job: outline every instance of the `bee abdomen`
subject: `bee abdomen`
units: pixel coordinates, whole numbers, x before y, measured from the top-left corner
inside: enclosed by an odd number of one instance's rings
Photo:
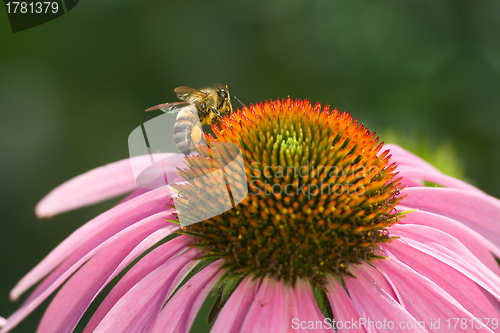
[[[192,129],[193,125],[193,123],[189,121],[183,120],[179,120],[181,121],[177,121],[174,125],[174,137],[176,137],[176,134],[185,133],[190,133]],[[177,143],[179,141],[175,140],[173,140]]]
[[[193,123],[187,120],[178,120],[174,126],[174,141],[179,151],[184,153],[189,154],[192,146],[191,134]]]

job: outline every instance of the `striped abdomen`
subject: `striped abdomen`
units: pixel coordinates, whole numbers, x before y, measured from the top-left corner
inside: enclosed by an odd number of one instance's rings
[[[197,128],[200,127],[198,118],[196,114],[196,109],[193,105],[185,108],[178,113],[174,127],[174,141],[179,151],[187,155],[190,154],[193,147],[193,143],[192,134],[193,128]]]

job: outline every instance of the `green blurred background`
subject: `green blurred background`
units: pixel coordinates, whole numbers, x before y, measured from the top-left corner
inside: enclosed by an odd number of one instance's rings
[[[93,168],[128,156],[127,137],[134,128],[156,115],[143,112],[146,107],[176,99],[172,89],[180,85],[203,87],[217,82],[228,84],[231,92],[247,104],[287,96],[317,100],[348,111],[390,141],[397,141],[414,150],[419,151],[456,175],[464,174],[465,178],[492,195],[500,198],[500,155],[497,148],[500,143],[500,2],[460,0],[357,1],[349,0],[295,1],[148,1],[128,0],[82,1],[71,12],[42,26],[14,34],[10,30],[5,9],[0,9],[0,208],[0,315],[7,317],[21,304],[9,302],[8,292],[22,276],[77,227],[110,207],[116,200],[41,221],[37,220],[33,211],[37,202],[54,187],[70,178]],[[12,332],[34,332],[48,301]],[[203,331],[206,311],[197,321],[193,332]],[[450,161],[456,157],[458,166]]]

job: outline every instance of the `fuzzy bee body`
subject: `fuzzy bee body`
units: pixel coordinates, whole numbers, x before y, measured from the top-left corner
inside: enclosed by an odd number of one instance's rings
[[[223,113],[230,113],[233,111],[227,86],[218,85],[213,88],[207,88],[199,90],[193,88],[182,86],[175,89],[177,96],[183,102],[177,102],[162,104],[153,107],[146,110],[147,111],[159,109],[165,112],[170,113],[179,112],[174,125],[174,141],[178,150],[184,154],[189,155],[193,149],[195,144],[199,144],[204,143],[202,125],[219,124]]]

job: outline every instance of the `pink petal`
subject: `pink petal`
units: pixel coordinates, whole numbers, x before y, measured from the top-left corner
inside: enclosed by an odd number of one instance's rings
[[[239,332],[242,328],[243,323],[251,305],[257,293],[259,285],[259,280],[255,280],[251,277],[247,276],[231,295],[219,314],[210,332],[218,333],[216,332],[226,332],[235,333]]]
[[[401,191],[402,195],[408,194],[408,196],[402,200],[401,204],[407,207],[416,208],[441,215],[449,217],[464,224],[482,235],[494,244],[500,244],[500,228],[498,228],[498,221],[500,221],[500,201],[497,199],[485,194],[446,188],[408,188]]]
[[[398,176],[405,178],[417,180],[423,180],[432,182],[446,187],[464,190],[483,194],[485,193],[471,185],[467,183],[452,177],[445,175],[440,172],[427,170],[409,166],[399,166],[397,170],[399,172]]]
[[[404,149],[394,144],[385,144],[379,153],[380,156],[385,150],[390,150],[391,157],[391,161],[395,161],[400,166],[412,166],[418,168],[422,170],[427,170],[433,172],[439,172],[439,170],[426,161]]]
[[[492,307],[493,307],[497,314],[494,318],[500,318],[500,301],[499,301],[493,296],[490,293],[483,289],[481,289],[482,293],[487,299],[490,303]],[[500,331],[500,328],[497,330]]]
[[[186,236],[179,236],[157,247],[149,253],[131,268],[109,293],[94,314],[85,328],[84,333],[88,333],[92,332],[115,304],[133,287],[147,275],[162,265],[171,258],[186,247],[192,240]]]
[[[365,270],[374,269],[369,266],[365,264],[350,268],[357,278],[346,277],[344,280],[353,304],[361,319],[354,328],[366,328],[369,333],[376,330],[370,330],[370,325],[374,325],[378,322],[387,324],[375,332],[394,332],[394,329],[390,329],[388,325],[392,323],[398,332],[428,332],[419,326],[413,328],[403,327],[399,327],[400,322],[409,323],[415,323],[416,319],[398,303],[391,297],[372,279],[365,272]]]
[[[75,262],[89,252],[94,248],[115,234],[134,223],[151,215],[166,210],[165,202],[169,202],[170,190],[164,188],[154,190],[111,209],[95,218],[78,229],[61,243],[35,267],[18,282],[11,292],[11,299],[16,300],[22,293],[28,289],[61,263],[73,253],[78,251],[79,257],[73,258]]]
[[[133,174],[130,159],[126,159],[108,164],[86,172],[58,186],[45,196],[36,206],[35,210],[37,217],[50,217],[60,213],[89,205],[115,197],[131,191],[137,187]],[[135,158],[136,162],[146,165],[150,160],[150,156],[140,156]]]
[[[0,318],[0,328],[6,325],[7,321],[5,318],[1,317]]]
[[[143,236],[137,247],[143,250],[150,247],[178,228],[176,225],[170,225],[164,221],[164,217],[168,213],[164,212],[143,220],[131,226],[109,239],[102,245],[88,253],[72,265],[67,266],[66,262],[60,266],[45,280],[37,288],[16,312],[9,317],[8,322],[8,326],[5,331],[15,326],[38,306],[84,263],[96,253],[101,253],[98,251],[110,251],[109,248],[114,244],[122,242],[129,242],[130,235],[136,233]],[[142,252],[137,251],[132,251],[126,259],[129,263]],[[74,262],[71,257],[67,262]],[[142,231],[139,234],[137,230]]]
[[[289,298],[289,288],[285,288],[281,282],[278,282],[271,278],[264,277],[257,293],[250,307],[240,332],[245,333],[254,332],[258,333],[263,332],[273,332],[280,333],[289,331],[289,327],[291,323],[289,317],[292,310]]]
[[[214,286],[225,273],[221,268],[223,261],[219,260],[206,267],[201,271],[197,273],[179,289],[167,303],[160,313],[152,330],[152,333],[184,332],[188,333],[200,308],[205,300],[207,296]]]
[[[400,181],[400,188],[409,187],[423,187],[425,186],[423,181],[416,181],[416,180],[405,177],[402,177]],[[399,175],[398,176],[399,178]]]
[[[149,235],[153,232],[166,226],[167,222],[160,220],[156,220],[150,223],[145,223],[135,228],[131,228],[121,237],[109,243],[76,272],[64,285],[54,298],[45,313],[37,330],[38,333],[55,332],[71,332],[74,328],[85,311],[92,301],[111,279],[119,273],[118,269],[124,260],[130,263],[135,259],[131,254],[136,246],[142,246],[141,242]]]
[[[400,237],[400,241],[431,256],[452,267],[466,276],[488,291],[499,300],[500,298],[500,277],[491,271],[462,244],[454,238],[446,233],[430,227],[417,225],[403,225],[397,224],[390,227],[390,231],[391,235]]]
[[[391,283],[386,277],[385,275],[378,270],[374,269],[370,269],[366,268],[364,271],[368,278],[372,280],[392,298],[397,302],[399,303],[399,295],[397,295],[397,291]],[[382,253],[378,253],[378,255],[383,255]]]
[[[298,280],[294,288],[288,288],[289,294],[289,302],[290,306],[289,315],[289,321],[291,324],[292,331],[297,330],[301,332],[324,332],[331,331],[330,322],[326,321],[317,304],[314,297],[311,286],[308,281]]]
[[[178,225],[170,224],[154,232],[148,236],[137,245],[118,266],[108,280],[109,282],[137,258],[159,242],[167,237],[179,229]],[[160,215],[156,214],[155,216]]]
[[[90,251],[83,254],[78,251],[74,253],[51,273],[35,290],[24,303],[32,302],[43,294],[43,299],[50,294],[57,288],[73,273],[96,253],[110,242],[123,236],[123,234],[140,227],[146,223],[150,223],[156,220],[164,221],[167,218],[173,217],[167,212],[160,212],[133,225],[125,229],[99,245]],[[163,239],[179,228],[175,225],[170,225],[153,233],[144,239],[128,256],[136,258],[152,246]],[[127,265],[125,260],[117,270],[124,269],[123,265]]]
[[[339,333],[366,333],[366,329],[363,327],[352,327],[354,322],[359,322],[359,317],[349,296],[336,278],[328,277],[327,280],[326,288],[328,292],[327,295],[334,314],[334,320],[343,323],[339,326],[335,325]],[[348,323],[347,327],[344,325]]]
[[[450,318],[465,318],[469,323],[477,319],[469,312],[455,299],[431,280],[424,276],[416,272],[393,257],[391,260],[378,260],[375,264],[380,269],[391,279],[393,283],[398,289],[401,296],[401,303],[408,312],[420,322],[424,322],[426,327],[429,332],[442,332],[443,328],[447,325],[446,321]],[[465,329],[461,327],[456,327],[453,331],[466,332],[478,332],[467,325]],[[432,326],[437,320],[442,325],[438,329]],[[486,330],[479,330],[482,332],[488,331]]]
[[[490,301],[483,293],[481,288],[474,282],[453,268],[438,260],[405,244],[399,240],[395,240],[389,244],[383,244],[382,247],[391,259],[398,260],[413,269],[414,271],[431,280],[462,305],[466,309],[478,318],[495,318],[497,314]],[[378,262],[385,262],[381,260],[374,263],[377,267],[381,267]],[[399,286],[394,279],[395,286]],[[404,277],[409,279],[410,275]]]
[[[424,225],[441,230],[455,238],[463,244],[479,259],[491,270],[500,276],[500,268],[496,260],[491,253],[490,250],[494,252],[498,256],[500,256],[500,249],[497,245],[493,244],[475,231],[464,225],[450,218],[425,211],[413,211],[400,221],[401,224],[413,224]],[[409,209],[403,206],[397,206],[398,211],[408,210]]]
[[[129,158],[120,161],[105,165],[89,171],[70,180],[60,185],[54,189],[41,200],[37,205],[35,209],[36,215],[41,218],[48,217],[67,211],[86,206],[118,196],[137,188],[133,175]],[[145,160],[146,162],[146,157],[139,157]]]
[[[132,167],[132,163],[134,163],[134,168],[145,168],[151,165],[151,155],[145,155],[126,159],[96,168],[74,178],[64,183],[57,187],[44,197],[38,204],[35,209],[37,217],[50,217],[60,213],[97,203],[129,192],[137,188]],[[185,156],[181,154],[173,154],[158,154],[167,161],[171,168],[166,172],[174,173],[176,166],[181,166]]]
[[[151,191],[152,190],[148,189],[139,188],[135,190],[120,201],[119,204],[126,202],[132,199]]]
[[[187,264],[191,270],[196,263],[193,259],[201,254],[199,250],[191,250],[169,260],[146,276],[125,294],[113,307],[106,315],[95,330],[92,332],[99,333],[104,333],[111,332],[115,333],[126,332],[139,332],[145,330],[149,325],[153,325],[155,320],[168,296],[167,292],[173,283],[175,278]]]

